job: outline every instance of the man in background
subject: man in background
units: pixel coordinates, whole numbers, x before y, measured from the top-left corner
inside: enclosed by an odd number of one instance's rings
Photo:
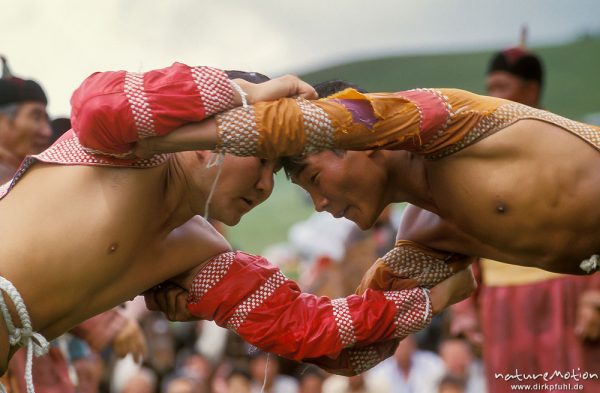
[[[462,333],[478,346],[483,340],[483,353],[489,393],[509,392],[514,382],[495,377],[495,373],[514,374],[517,370],[522,373],[531,374],[562,372],[598,372],[597,366],[600,362],[600,279],[598,275],[586,276],[572,276],[553,273],[536,268],[505,264],[488,259],[481,259],[479,265],[481,273],[480,288],[476,295],[453,307],[452,331],[456,334]],[[544,78],[544,69],[541,58],[521,47],[514,47],[494,54],[488,67],[486,86],[489,95],[514,101],[540,109]],[[579,381],[588,391],[597,391],[600,387],[598,378]],[[556,377],[552,382],[563,383],[570,382]],[[528,384],[538,384],[541,380],[528,380]]]

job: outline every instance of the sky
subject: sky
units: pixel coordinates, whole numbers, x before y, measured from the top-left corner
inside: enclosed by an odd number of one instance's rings
[[[600,34],[600,1],[596,0],[326,0],[283,0],[114,0],[0,0],[0,53],[7,57],[13,73],[18,76],[35,79],[43,85],[50,100],[48,110],[52,117],[69,115],[69,97],[85,77],[96,71],[125,69],[138,72],[167,66],[177,61],[193,65],[208,65],[225,69],[238,69],[262,72],[272,77],[287,73],[300,73],[353,60],[403,54],[497,49],[517,44],[521,26],[528,25],[530,47],[568,42],[586,33]]]

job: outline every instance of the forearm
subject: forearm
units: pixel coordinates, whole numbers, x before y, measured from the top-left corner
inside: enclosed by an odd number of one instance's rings
[[[353,295],[345,298],[332,300],[328,298],[302,293],[295,283],[285,278],[278,269],[262,258],[240,253],[227,253],[216,258],[197,275],[192,284],[188,300],[190,312],[198,318],[215,320],[219,325],[233,330],[249,342],[264,350],[297,360],[324,356],[337,357],[344,348],[367,345],[380,341],[401,338],[426,326],[432,317],[432,306],[426,289],[417,288],[401,291],[391,291],[385,292],[368,290],[362,295]]]
[[[439,251],[411,241],[398,240],[393,249],[377,260],[366,273],[355,293],[362,293],[368,288],[383,290],[395,290],[419,287],[431,288],[466,267],[472,262],[473,258],[463,255]]]
[[[339,96],[317,101],[310,101],[299,99],[283,99],[272,102],[257,104],[248,109],[237,108],[217,116],[218,135],[219,139],[217,149],[237,155],[254,155],[266,158],[303,154],[313,151],[329,149],[364,150],[376,148],[418,150],[428,142],[445,124],[449,116],[446,105],[442,97],[434,91],[413,91],[364,95],[357,92],[349,91]]]
[[[218,139],[216,123],[213,117],[200,122],[190,123],[178,128],[172,132],[163,136],[147,138],[139,141],[134,150],[135,156],[146,158],[156,154],[169,153],[183,151],[206,150],[213,150],[217,144]]]
[[[167,68],[140,73],[132,73],[123,71],[95,73],[87,79],[82,84],[74,93],[71,100],[72,108],[71,120],[73,128],[84,148],[97,153],[104,153],[116,156],[130,154],[135,142],[148,137],[165,135],[185,124],[203,120],[215,114],[234,107],[240,103],[240,97],[223,71],[208,67],[191,67],[178,62]]]

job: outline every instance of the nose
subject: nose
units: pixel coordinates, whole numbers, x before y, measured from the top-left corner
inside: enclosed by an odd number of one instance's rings
[[[315,192],[310,192],[310,196],[313,202],[314,207],[317,212],[321,212],[326,211],[327,208],[329,204],[329,200],[323,196]]]
[[[48,140],[51,138],[52,134],[52,130],[49,122],[47,120],[42,122],[44,123],[41,125],[40,132],[40,136],[42,136]]]
[[[261,202],[265,201],[271,194],[273,190],[274,186],[274,182],[273,169],[272,167],[267,165],[261,171],[259,179],[256,183],[255,187],[259,192],[260,203]]]

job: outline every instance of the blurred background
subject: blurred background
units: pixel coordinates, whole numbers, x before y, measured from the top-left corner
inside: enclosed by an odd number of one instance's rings
[[[0,0],[0,53],[8,59],[14,75],[37,80],[47,93],[49,118],[69,117],[69,97],[85,77],[96,71],[115,70],[144,71],[177,62],[259,72],[274,77],[293,72],[313,84],[330,79],[346,79],[370,91],[396,91],[422,87],[454,87],[485,94],[486,71],[493,52],[521,44],[523,27],[527,29],[526,46],[543,60],[546,72],[541,107],[569,118],[600,124],[600,1],[596,0],[449,0],[441,1],[369,0],[305,0],[297,2],[270,0],[241,1],[191,0],[108,0],[98,1],[54,0]],[[383,216],[374,236],[359,233],[349,222],[331,223],[330,217],[314,216],[311,203],[302,191],[278,173],[272,198],[245,216],[237,227],[221,228],[236,248],[266,255],[291,277],[300,280],[303,290],[334,297],[350,294],[369,262],[389,246],[403,206],[395,206]],[[145,392],[180,392],[166,386],[187,367],[202,383],[184,391],[217,392],[258,392],[265,375],[265,356],[209,324],[171,324],[159,316],[137,311],[135,306],[128,306],[128,316],[140,322],[152,352],[141,370],[131,365],[116,365],[109,349],[99,354],[91,365],[99,388],[87,390],[80,386],[78,391]],[[436,329],[406,341],[396,355],[399,364],[427,348],[440,355],[428,370],[459,367],[476,370],[481,349],[447,337],[442,344],[443,319]],[[364,379],[338,380],[284,361],[271,369],[270,382],[279,376],[293,377],[293,381],[282,382],[278,391],[269,381],[268,392],[383,392],[392,390],[368,387]],[[413,388],[412,392],[438,392],[437,387]],[[471,380],[471,392],[482,392],[486,389]],[[136,377],[142,382],[125,387]],[[441,348],[450,348],[444,358]],[[329,378],[328,389],[321,386]]]

